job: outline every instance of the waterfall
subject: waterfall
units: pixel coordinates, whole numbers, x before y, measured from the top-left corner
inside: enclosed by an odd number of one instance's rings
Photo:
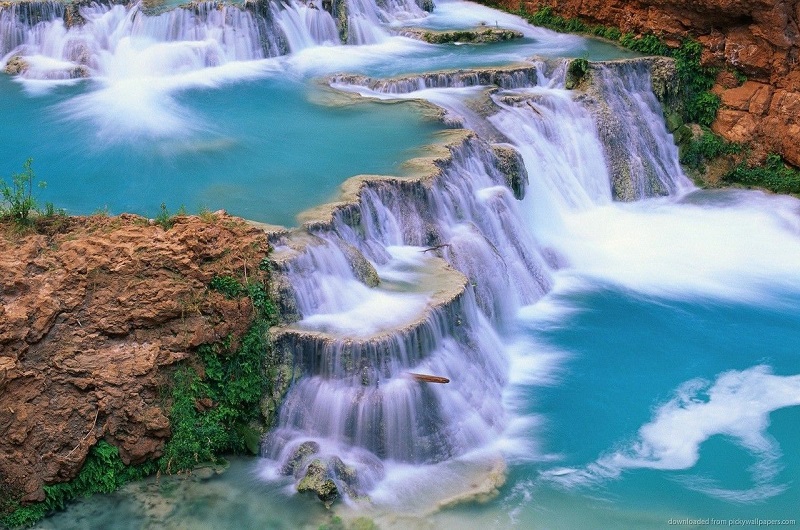
[[[158,76],[218,66],[235,61],[249,61],[278,56],[312,47],[345,44],[374,44],[389,37],[386,26],[396,21],[422,18],[427,13],[412,0],[394,0],[377,3],[370,0],[316,0],[307,2],[293,1],[249,0],[240,5],[205,1],[196,2],[158,13],[144,9],[140,2],[122,5],[104,1],[90,3],[30,2],[3,4],[0,8],[0,57],[8,72],[25,78],[58,80],[107,75],[116,63],[123,70],[131,70],[130,61],[135,61],[135,70]]]
[[[312,2],[306,3],[292,2],[283,4],[279,7],[273,3],[273,11],[280,27],[287,40],[290,52],[296,52],[317,45],[334,45],[339,44],[339,30],[332,14],[322,8],[322,2]]]
[[[449,147],[449,154],[429,176],[416,180],[391,179],[362,180],[357,202],[336,211],[328,223],[312,224],[311,233],[297,241],[279,242],[273,260],[294,290],[298,321],[283,328],[274,338],[276,347],[303,374],[290,388],[279,415],[278,426],[265,441],[265,454],[278,463],[283,472],[302,477],[306,467],[295,468],[298,452],[316,443],[316,458],[325,460],[342,491],[366,492],[384,476],[383,463],[432,464],[458,458],[499,438],[506,424],[502,403],[507,367],[498,331],[510,324],[517,309],[538,299],[550,288],[549,270],[525,224],[492,150],[483,142],[470,137]],[[421,383],[408,374],[418,372],[450,377],[448,385]],[[345,480],[335,470],[339,458],[354,470],[358,480]],[[373,287],[366,286],[364,267],[374,267]]]
[[[254,10],[209,2],[200,2],[185,8],[179,8],[154,16],[144,14],[139,3],[130,6],[95,4],[79,7],[81,23],[67,26],[64,19],[57,17],[59,10],[42,8],[42,13],[53,13],[54,17],[31,20],[17,17],[18,24],[11,29],[0,26],[6,61],[19,55],[26,64],[22,77],[38,79],[58,79],[94,76],[117,76],[154,75],[160,77],[224,64],[234,61],[247,61],[277,55],[284,51],[271,21],[256,15]],[[11,20],[15,11],[11,9],[0,12],[1,21]]]
[[[634,187],[649,177],[663,186],[637,188],[642,197],[680,190],[684,182],[671,137],[661,123],[660,108],[651,91],[647,61],[616,67],[595,65],[592,86],[581,92],[564,89],[566,62],[536,62],[530,67],[433,73],[389,79],[339,75],[329,79],[334,87],[380,98],[423,98],[444,107],[477,133],[465,133],[418,178],[355,177],[346,201],[320,211],[299,231],[278,241],[273,263],[289,285],[293,320],[275,334],[275,345],[283,358],[292,360],[297,378],[280,410],[277,427],[264,442],[264,452],[280,472],[301,479],[322,465],[341,492],[359,496],[387,478],[387,468],[401,464],[428,465],[455,461],[503,437],[509,421],[501,403],[508,370],[503,338],[513,327],[519,310],[536,302],[553,287],[552,271],[569,263],[570,220],[579,213],[613,205],[618,145],[624,145],[626,160],[642,160],[627,176]],[[603,133],[610,115],[629,127],[647,130],[616,139]],[[448,377],[452,383],[440,385],[418,382],[409,373],[426,373]],[[514,166],[527,173],[516,180],[530,182],[512,193]],[[500,145],[486,144],[497,135],[503,137]]]
[[[596,113],[600,136],[605,143],[614,186],[615,199],[629,201],[659,195],[669,195],[692,187],[679,166],[677,147],[668,133],[662,115],[662,108],[652,91],[649,65],[645,62],[636,60],[596,65],[592,69],[592,75],[598,78],[594,86],[598,88],[600,105]]]

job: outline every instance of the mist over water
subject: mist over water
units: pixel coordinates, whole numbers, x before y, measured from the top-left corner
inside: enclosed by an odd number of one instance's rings
[[[794,479],[800,471],[795,429],[800,418],[800,201],[751,190],[697,190],[683,174],[644,67],[597,68],[594,77],[599,96],[622,124],[622,154],[612,152],[599,131],[597,105],[564,88],[565,57],[629,55],[579,37],[554,34],[506,14],[463,1],[441,2],[430,15],[414,2],[347,1],[347,35],[322,2],[183,8],[148,15],[139,5],[81,7],[84,24],[67,28],[58,5],[34,25],[22,7],[0,9],[0,54],[4,63],[22,55],[29,68],[15,80],[0,79],[7,153],[32,147],[11,140],[25,110],[57,132],[44,136],[42,155],[52,173],[62,168],[67,136],[77,133],[78,170],[128,162],[137,172],[120,175],[127,187],[111,187],[106,196],[129,195],[160,203],[164,188],[149,188],[140,174],[174,182],[173,190],[202,186],[209,205],[225,189],[235,214],[292,225],[298,211],[334,198],[336,185],[354,173],[398,173],[415,148],[432,140],[437,129],[408,101],[423,100],[444,110],[446,120],[478,134],[450,147],[432,182],[376,180],[362,187],[358,203],[309,229],[274,241],[276,271],[290,285],[296,320],[276,331],[276,344],[292,353],[295,377],[259,459],[247,471],[209,482],[212,489],[234,480],[269,484],[263,494],[271,507],[299,525],[316,526],[293,489],[310,462],[290,467],[300,444],[313,444],[344,497],[334,510],[347,520],[366,514],[384,528],[472,528],[541,527],[663,528],[669,518],[686,515],[790,517],[800,500]],[[521,42],[479,46],[433,45],[396,35],[403,27],[458,28],[495,25],[523,32]],[[524,62],[531,72],[499,75],[490,88],[466,72],[425,77],[424,72]],[[524,197],[515,197],[498,165],[497,147],[517,152],[527,175]],[[620,202],[613,169],[621,164],[629,170],[631,202]],[[446,386],[418,382],[415,372],[448,377]],[[101,189],[105,180],[96,174],[75,193]],[[318,77],[346,72],[371,78],[333,77],[330,90]],[[235,176],[207,182],[229,163]],[[70,527],[70,511],[46,523]],[[55,203],[70,196],[56,182]],[[257,201],[247,202],[255,190],[268,190]],[[277,218],[265,216],[288,203]]]

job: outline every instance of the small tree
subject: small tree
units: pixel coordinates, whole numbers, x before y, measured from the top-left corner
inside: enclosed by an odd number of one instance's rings
[[[23,165],[23,169],[22,173],[12,175],[12,181],[11,185],[0,179],[0,192],[5,203],[0,210],[0,214],[4,217],[10,217],[17,225],[26,225],[30,223],[30,213],[37,210],[37,202],[32,192],[35,176],[32,166],[32,158],[28,158]],[[37,185],[41,188],[46,187],[46,182],[41,182]]]

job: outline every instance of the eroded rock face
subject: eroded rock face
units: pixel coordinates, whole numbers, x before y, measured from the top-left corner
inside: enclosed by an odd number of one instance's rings
[[[242,277],[246,266],[249,279],[259,275],[258,263],[267,254],[266,234],[238,219],[221,214],[209,223],[193,216],[180,218],[168,232],[138,216],[57,219],[45,234],[21,235],[8,226],[0,224],[0,483],[0,490],[28,502],[43,499],[42,485],[70,480],[77,474],[91,446],[102,438],[118,447],[125,463],[138,463],[160,456],[170,430],[163,390],[172,365],[182,360],[191,362],[194,349],[201,344],[245,333],[254,314],[249,299],[230,300],[206,287],[215,274]]]
[[[624,32],[651,33],[661,36],[671,45],[679,45],[682,39],[688,36],[695,38],[704,46],[703,63],[727,67],[747,76],[748,80],[741,86],[730,73],[722,72],[713,91],[722,97],[723,105],[713,126],[714,131],[731,141],[750,142],[754,147],[756,157],[764,157],[770,150],[780,153],[792,164],[800,167],[800,144],[795,140],[800,130],[800,66],[798,62],[800,35],[800,4],[779,0],[500,0],[500,5],[516,10],[521,4],[531,13],[544,6],[551,6],[556,14],[570,18],[579,18],[588,23],[617,27]]]

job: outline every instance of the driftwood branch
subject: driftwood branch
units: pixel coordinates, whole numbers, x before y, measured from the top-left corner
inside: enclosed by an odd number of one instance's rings
[[[421,251],[422,253],[431,251],[438,250],[445,247],[450,247],[450,243],[446,243],[444,244],[438,245],[427,248]]]
[[[450,382],[450,379],[444,377],[425,374],[411,373],[407,373],[417,381],[421,382],[425,382],[445,384]]]

